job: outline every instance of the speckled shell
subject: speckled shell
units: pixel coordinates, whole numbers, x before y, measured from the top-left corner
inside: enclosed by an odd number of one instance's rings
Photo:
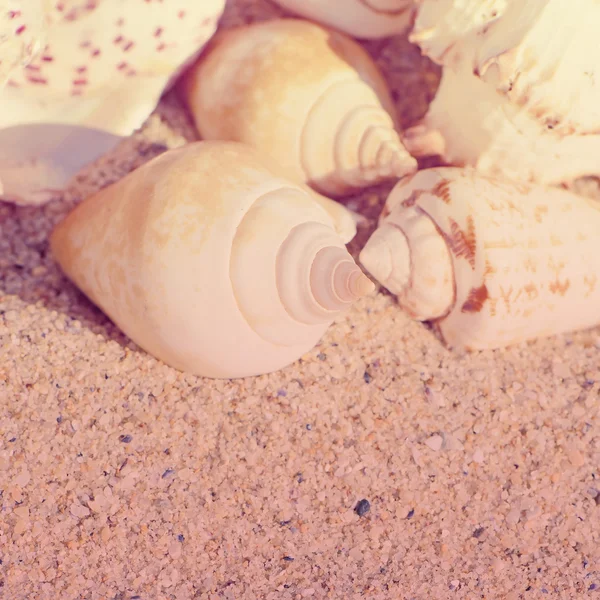
[[[374,278],[398,295],[401,306],[418,320],[433,320],[448,346],[480,349],[501,347],[531,339],[594,326],[600,322],[600,204],[563,189],[521,184],[480,176],[472,169],[447,168],[426,169],[399,182],[390,194],[380,220],[380,226],[365,246],[360,256],[361,263]]]
[[[6,20],[0,22],[12,50],[9,55],[11,64],[25,64],[5,71],[5,85],[0,91],[0,182],[3,188],[1,198],[20,203],[41,203],[53,197],[81,165],[93,160],[141,125],[154,109],[161,95],[186,64],[195,57],[215,31],[226,0],[150,2],[143,0],[92,0],[87,2],[39,0],[37,9],[20,15],[24,22],[16,27]],[[34,37],[24,45],[20,41],[31,29]],[[33,0],[23,3],[24,9],[31,7]],[[48,125],[62,127],[48,132]]]
[[[42,49],[46,42],[47,20],[50,0],[1,0],[0,5],[0,88],[4,85],[12,73],[27,66]]]

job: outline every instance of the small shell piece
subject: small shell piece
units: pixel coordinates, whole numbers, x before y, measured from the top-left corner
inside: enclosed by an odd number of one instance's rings
[[[402,146],[396,128],[395,107],[381,73],[365,50],[345,35],[302,20],[292,19],[276,19],[218,33],[204,54],[182,80],[182,94],[189,106],[199,132],[204,139],[233,140],[249,144],[276,158],[293,180],[307,183],[326,196],[344,196],[368,186],[399,177],[416,169],[416,162]]]
[[[294,14],[340,30],[353,37],[365,39],[379,39],[403,33],[408,29],[411,19],[414,0],[272,0],[277,4]]]
[[[415,320],[434,321],[446,344],[455,348],[484,349],[497,348],[536,338],[600,325],[600,204],[563,189],[513,183],[479,175],[473,170],[448,167],[424,170],[399,182],[388,197],[378,228],[360,253],[360,262],[379,283],[398,296],[399,303]]]
[[[487,35],[494,21],[501,19],[512,0],[417,0],[414,13],[415,19],[408,39],[419,46],[423,54],[439,65],[446,65],[461,61],[463,57],[458,55],[458,50],[467,48],[473,52],[478,44],[483,45],[490,42],[480,39]],[[503,45],[507,46],[515,40],[516,38],[503,40]],[[536,4],[538,0],[533,0],[532,5]],[[471,59],[472,54],[466,58]]]
[[[67,276],[139,346],[171,366],[198,375],[220,378],[242,377],[270,372],[288,365],[311,349],[340,314],[375,287],[351,258],[338,231],[348,232],[349,215],[335,220],[332,215],[344,215],[342,206],[322,197],[317,201],[312,191],[285,180],[254,148],[231,142],[197,142],[166,152],[83,202],[52,232],[51,250]]]
[[[559,183],[584,175],[600,175],[600,87],[595,83],[600,69],[596,24],[600,23],[600,4],[594,0],[578,0],[574,5],[560,0],[459,0],[424,0],[418,4],[414,28],[409,37],[430,58],[444,67],[439,89],[423,121],[406,132],[405,143],[414,156],[440,154],[449,164],[474,166],[481,174],[505,176],[517,180],[544,183]]]
[[[0,180],[3,184],[2,198],[19,203],[40,203],[52,198],[76,171],[83,161],[91,162],[106,151],[107,136],[112,136],[113,145],[140,127],[156,106],[161,95],[185,65],[194,58],[214,32],[225,5],[225,0],[150,2],[143,0],[61,1],[40,0],[37,9],[20,15],[25,20],[0,47],[8,45],[10,63],[27,62],[23,67],[10,69],[5,87],[0,91]],[[31,28],[36,34],[37,43],[31,40],[23,46],[17,43]],[[62,126],[60,136],[55,128],[47,138],[48,126]],[[25,0],[23,8],[31,7],[33,0]]]

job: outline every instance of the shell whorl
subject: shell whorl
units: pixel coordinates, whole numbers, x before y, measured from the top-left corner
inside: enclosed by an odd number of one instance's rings
[[[357,299],[373,289],[372,285],[343,246],[338,246],[338,240],[333,237],[330,227],[316,222],[306,222],[295,227],[290,233],[281,247],[277,259],[277,278],[280,297],[289,314],[299,322],[309,325],[316,325],[328,322],[339,312],[345,310]]]
[[[349,254],[324,209],[311,199],[308,193],[295,188],[282,187],[265,193],[252,205],[238,226],[232,245],[230,261],[230,279],[238,307],[253,330],[264,339],[281,346],[290,346],[311,340],[356,300],[370,292],[374,287]]]
[[[403,176],[415,170],[416,163],[403,146],[391,115],[383,107],[375,92],[363,81],[357,78],[340,81],[327,88],[309,111],[303,130],[301,141],[301,155],[303,167],[308,181],[324,192],[335,196],[352,190]]]
[[[397,296],[401,306],[412,318],[423,321],[439,318],[447,314],[453,308],[456,298],[452,257],[446,241],[431,218],[418,207],[399,205],[394,208],[364,246],[359,258],[362,265],[380,284]]]

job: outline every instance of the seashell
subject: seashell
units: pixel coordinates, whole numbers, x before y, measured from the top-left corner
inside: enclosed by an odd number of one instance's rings
[[[493,349],[533,339],[600,325],[600,203],[563,189],[508,181],[482,176],[471,168],[442,167],[424,170],[399,182],[388,197],[377,229],[363,248],[358,260],[378,282],[398,297],[399,305],[414,319],[433,322],[447,345],[454,348]]]
[[[294,14],[339,30],[353,37],[365,39],[379,39],[403,33],[407,30],[411,22],[414,0],[271,0],[275,3]]]
[[[0,87],[4,85],[13,71],[18,68],[24,68],[45,45],[46,13],[44,5],[50,0],[4,0],[0,10]]]
[[[294,19],[278,19],[219,32],[200,59],[182,79],[181,92],[189,107],[200,135],[205,139],[219,139],[243,142],[275,157],[292,180],[307,183],[319,192],[335,197],[353,193],[365,187],[399,177],[416,169],[416,162],[402,146],[397,132],[394,104],[381,73],[365,50],[347,36],[306,21]]]
[[[371,281],[364,275],[344,246],[356,232],[352,218],[341,205],[315,194],[309,188],[289,182],[267,158],[248,146],[231,142],[196,142],[164,153],[79,204],[51,235],[51,251],[67,276],[139,346],[171,366],[196,375],[218,378],[235,378],[271,372],[292,363],[316,344],[332,322],[358,298],[375,289]]]
[[[594,0],[578,0],[576,6],[559,0],[485,0],[437,1],[425,0],[418,4],[414,28],[409,37],[425,55],[444,67],[438,91],[423,121],[405,133],[404,143],[414,156],[439,154],[447,163],[463,166],[473,166],[484,175],[500,175],[517,180],[553,184],[571,180],[579,176],[600,174],[600,87],[594,82],[600,70],[596,23],[600,22],[600,4]]]
[[[93,161],[141,126],[156,106],[161,95],[181,70],[195,57],[215,31],[226,0],[150,2],[143,0],[95,0],[84,2],[69,0],[58,2],[25,0],[19,19],[27,19],[15,29],[6,18],[1,23],[0,37],[3,60],[1,73],[7,80],[0,92],[0,183],[3,188],[0,198],[18,203],[40,204],[54,197],[81,167]],[[5,47],[9,57],[6,68],[4,64]],[[22,35],[30,35],[24,45]]]
[[[439,65],[447,65],[462,61],[465,57],[462,53],[467,47],[474,51],[476,44],[490,44],[490,31],[494,22],[502,18],[512,0],[417,0],[414,12],[414,21],[408,39],[419,46],[423,54]],[[511,40],[505,39],[503,45],[507,46]],[[488,39],[483,41],[477,40],[487,35]],[[538,0],[533,0],[532,5],[536,4]]]

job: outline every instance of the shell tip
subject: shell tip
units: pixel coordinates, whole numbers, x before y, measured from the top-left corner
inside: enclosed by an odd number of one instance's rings
[[[391,163],[391,168],[392,172],[396,177],[401,178],[416,171],[418,167],[417,161],[406,152],[398,152],[394,154]]]
[[[402,142],[409,153],[414,157],[444,156],[446,152],[446,144],[443,134],[437,129],[429,128],[425,120],[405,131],[402,137]]]
[[[376,286],[360,269],[357,265],[357,269],[354,276],[349,280],[349,290],[356,299],[364,297],[371,294],[375,291]]]
[[[383,144],[379,153],[377,163],[377,170],[380,176],[401,178],[416,171],[418,166],[416,159],[410,155],[406,148],[399,142],[395,143],[387,141]]]

